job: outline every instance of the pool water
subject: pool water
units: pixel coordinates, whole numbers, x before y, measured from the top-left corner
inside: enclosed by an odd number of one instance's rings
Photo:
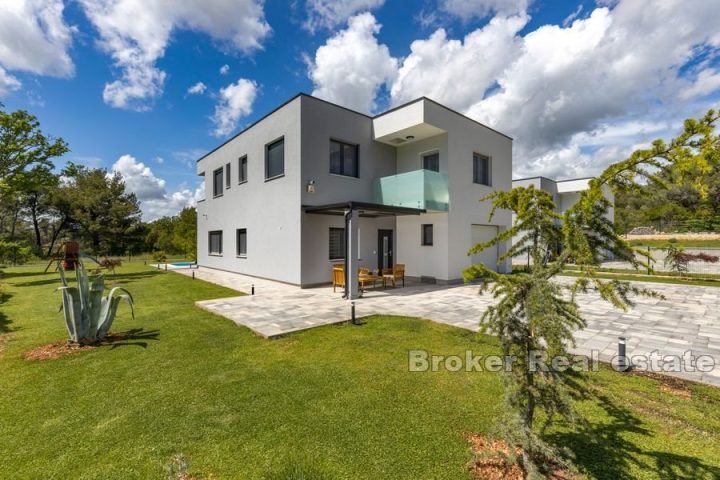
[[[189,262],[179,262],[175,263],[171,263],[171,265],[179,267],[189,267],[193,265],[193,263]]]

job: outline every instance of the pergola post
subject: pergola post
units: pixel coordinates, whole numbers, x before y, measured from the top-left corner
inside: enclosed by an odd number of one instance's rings
[[[346,263],[347,267],[346,276],[346,286],[348,295],[347,298],[351,300],[359,297],[359,284],[358,280],[359,258],[359,213],[357,209],[351,207],[345,214],[346,222],[347,241],[346,250]]]

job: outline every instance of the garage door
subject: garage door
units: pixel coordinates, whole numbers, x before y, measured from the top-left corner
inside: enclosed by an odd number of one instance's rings
[[[472,265],[481,263],[488,267],[488,268],[496,271],[498,267],[497,264],[498,250],[497,246],[493,246],[471,256]],[[498,227],[489,225],[472,225],[472,246],[489,241],[498,235]]]

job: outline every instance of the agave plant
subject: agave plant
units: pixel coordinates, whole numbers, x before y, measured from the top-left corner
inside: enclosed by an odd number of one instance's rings
[[[77,286],[69,285],[62,266],[59,270],[63,286],[58,288],[62,293],[64,299],[60,310],[63,310],[70,341],[83,344],[91,344],[99,342],[105,338],[115,318],[118,307],[121,301],[127,302],[130,306],[134,320],[134,305],[132,297],[128,291],[121,287],[112,288],[104,298],[104,275],[98,275],[90,279],[83,265],[79,264],[76,269]]]

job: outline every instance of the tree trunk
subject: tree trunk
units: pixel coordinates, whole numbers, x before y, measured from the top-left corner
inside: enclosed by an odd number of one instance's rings
[[[35,234],[36,240],[37,252],[40,253],[42,252],[42,241],[37,210],[38,200],[37,196],[33,193],[32,198],[30,203],[31,209],[31,215]]]
[[[535,400],[534,393],[532,392],[534,385],[534,377],[535,373],[531,371],[529,367],[530,363],[530,357],[533,352],[532,343],[529,339],[526,345],[526,350],[528,369],[526,372],[526,386],[528,394],[527,403],[523,418],[523,426],[527,432],[531,432],[533,427],[534,420]],[[527,472],[534,470],[533,462],[532,458],[534,449],[531,438],[527,438],[527,441],[522,453],[522,458],[524,467]]]
[[[19,208],[19,200],[16,200],[14,206],[13,217],[11,226],[10,239],[11,241],[14,240],[15,236],[16,227],[20,209]]]
[[[66,218],[63,218],[57,227],[53,232],[47,252],[47,257],[50,257],[52,254],[52,250],[60,234],[63,230],[66,222]]]

